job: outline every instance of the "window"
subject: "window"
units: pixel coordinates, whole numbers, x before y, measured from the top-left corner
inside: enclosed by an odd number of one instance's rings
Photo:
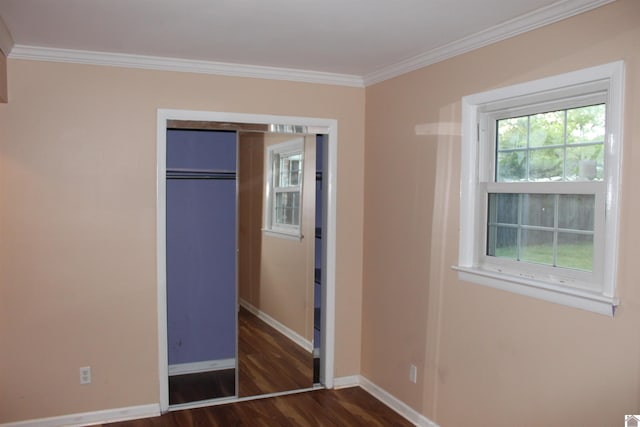
[[[463,98],[463,138],[461,174],[461,227],[458,271],[461,279],[551,301],[610,315],[618,302],[615,291],[618,218],[618,191],[620,175],[623,63],[619,62],[474,95]]]
[[[301,233],[300,229],[302,200],[303,163],[304,139],[300,138],[267,147],[266,184],[265,231],[286,237],[301,238]]]

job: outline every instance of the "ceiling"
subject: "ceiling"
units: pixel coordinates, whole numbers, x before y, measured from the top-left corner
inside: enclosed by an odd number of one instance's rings
[[[5,23],[4,38],[10,57],[33,52],[63,50],[141,56],[147,59],[167,58],[217,64],[263,67],[347,76],[365,83],[379,81],[446,58],[594,8],[614,0],[289,0],[0,0],[0,16]]]

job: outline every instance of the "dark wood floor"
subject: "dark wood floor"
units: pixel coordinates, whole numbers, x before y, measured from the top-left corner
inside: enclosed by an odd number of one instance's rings
[[[239,370],[239,396],[244,397],[309,388],[314,384],[314,361],[312,355],[246,310],[241,308],[238,315],[238,348]],[[170,405],[231,396],[235,396],[235,369],[174,376],[169,377],[169,399]]]
[[[180,404],[212,399],[235,396],[235,369],[226,369],[217,371],[171,376],[169,378],[169,401],[170,405]]]
[[[283,396],[260,399],[195,409],[171,412],[158,417],[102,425],[112,427],[194,427],[198,426],[225,427],[237,426],[258,427],[285,427],[364,426],[369,427],[412,426],[413,424],[409,422],[359,387],[337,390],[319,390]]]
[[[308,388],[313,387],[313,355],[299,346],[243,308],[239,311],[238,324],[239,382],[239,396],[242,397]]]

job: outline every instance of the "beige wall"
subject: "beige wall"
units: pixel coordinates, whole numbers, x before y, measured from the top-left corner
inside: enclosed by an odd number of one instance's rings
[[[640,207],[635,191],[640,185],[640,150],[634,149],[640,133],[640,8],[638,0],[619,0],[605,7],[366,88],[365,213],[362,374],[443,427],[471,424],[486,426],[622,426],[624,415],[637,412],[640,407],[640,289],[635,269],[640,231],[636,213]],[[621,305],[613,318],[549,303],[460,281],[450,267],[457,262],[460,136],[415,136],[416,124],[461,121],[460,97],[485,90],[622,59],[626,61],[626,79],[621,234],[618,283]],[[409,364],[418,365],[418,385],[409,383]]]
[[[8,100],[7,67],[7,59],[5,55],[0,50],[0,103],[6,103]]]
[[[88,411],[153,403],[159,401],[156,288],[156,113],[158,108],[184,109],[337,118],[338,132],[337,238],[336,377],[359,373],[363,198],[364,89],[287,82],[8,59],[12,102],[0,106],[0,348],[0,423]],[[79,386],[79,366],[92,366],[93,384]]]
[[[315,136],[305,136],[302,220],[301,224],[303,239],[295,240],[275,236],[262,232],[264,207],[266,203],[263,180],[264,167],[254,164],[260,161],[264,163],[267,147],[301,137],[293,135],[266,134],[260,136],[264,141],[255,141],[256,135],[241,136],[240,143],[240,193],[239,197],[241,214],[240,251],[241,265],[239,287],[240,298],[284,325],[309,341],[313,339],[313,296],[315,209]]]

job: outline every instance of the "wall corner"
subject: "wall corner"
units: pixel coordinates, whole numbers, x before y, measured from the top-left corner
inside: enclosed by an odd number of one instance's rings
[[[8,103],[8,81],[7,58],[12,49],[13,49],[14,43],[13,39],[9,30],[1,16],[0,17],[0,103]]]
[[[4,53],[0,52],[0,103],[8,103],[8,79],[7,62],[7,58]]]

